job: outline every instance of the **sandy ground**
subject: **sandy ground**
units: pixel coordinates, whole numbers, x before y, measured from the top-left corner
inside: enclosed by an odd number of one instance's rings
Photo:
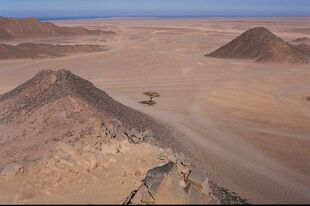
[[[288,33],[283,31],[292,28],[310,28],[310,18],[278,18],[240,19],[211,18],[207,19],[104,19],[53,22],[62,26],[83,26],[89,29],[103,29],[118,32],[113,36],[92,36],[34,40],[41,43],[87,43],[107,45],[111,49],[103,52],[74,55],[60,58],[36,60],[0,60],[0,94],[8,91],[30,78],[40,69],[58,69],[65,68],[91,81],[98,87],[122,103],[150,115],[168,125],[179,133],[178,137],[195,155],[201,167],[206,168],[218,184],[231,190],[248,199],[250,203],[310,203],[310,102],[304,99],[310,95],[310,65],[260,64],[245,60],[233,60],[208,58],[203,56],[236,37],[243,32],[242,28],[264,26],[287,41],[302,37],[310,37],[310,33]],[[146,99],[141,93],[147,90],[153,90],[159,92],[161,96],[153,107],[137,103]]]

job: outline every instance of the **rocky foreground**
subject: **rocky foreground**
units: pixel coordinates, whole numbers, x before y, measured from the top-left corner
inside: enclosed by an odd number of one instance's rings
[[[96,88],[89,82],[65,70],[55,71],[42,71],[30,80],[0,97],[0,204],[7,204],[101,204],[221,204],[246,204],[245,200],[223,188],[219,187],[208,178],[205,172],[186,161],[186,155],[173,149],[168,145],[177,145],[171,135],[164,126],[147,116],[118,103],[102,91]]]
[[[2,168],[0,175],[1,189],[7,186],[8,190],[0,189],[0,202],[8,204],[15,203],[31,203],[35,204],[42,203],[94,203],[135,204],[218,204],[222,203],[211,188],[209,181],[205,173],[197,168],[191,167],[184,162],[184,155],[180,153],[175,153],[170,149],[163,149],[151,144],[153,136],[151,129],[141,133],[136,130],[120,131],[112,125],[102,127],[94,134],[72,144],[68,142],[60,141],[41,158],[34,161],[26,161],[19,163],[11,163]],[[242,198],[234,196],[230,199],[236,203],[247,203]]]

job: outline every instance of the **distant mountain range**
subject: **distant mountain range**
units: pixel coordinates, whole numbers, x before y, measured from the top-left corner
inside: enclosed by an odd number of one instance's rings
[[[34,18],[19,19],[13,18],[6,18],[0,17],[0,40],[8,40],[18,38],[33,38],[65,36],[89,35],[94,35],[104,33],[104,31],[98,30],[89,30],[82,27],[60,27],[50,22],[41,22]]]

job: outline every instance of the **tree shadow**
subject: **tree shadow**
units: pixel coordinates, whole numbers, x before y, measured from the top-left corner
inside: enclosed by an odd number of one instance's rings
[[[145,101],[139,101],[139,103],[144,104],[151,106],[157,103],[154,101],[147,100]]]

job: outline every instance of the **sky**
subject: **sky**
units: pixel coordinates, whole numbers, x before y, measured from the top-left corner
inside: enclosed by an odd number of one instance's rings
[[[157,16],[217,16],[310,16],[310,0],[0,0],[0,16],[9,17],[60,17],[105,16],[129,17],[150,16],[148,17]]]

